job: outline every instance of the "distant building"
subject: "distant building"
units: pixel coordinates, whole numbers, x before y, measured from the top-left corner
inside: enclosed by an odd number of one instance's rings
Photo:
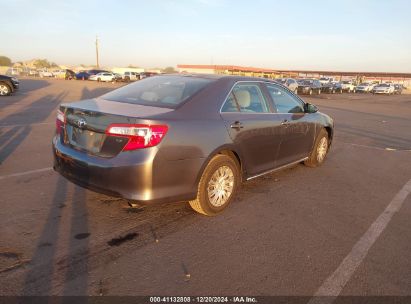
[[[404,73],[368,72],[321,71],[315,70],[276,70],[261,68],[237,66],[225,65],[194,65],[180,64],[176,66],[179,73],[185,73],[223,74],[245,76],[271,78],[285,77],[300,78],[317,78],[325,76],[332,77],[338,80],[342,80],[353,79],[357,81],[367,81],[390,82],[403,84],[408,87],[411,87],[411,73]]]
[[[177,71],[181,73],[193,73],[216,74],[223,74],[234,75],[255,77],[274,78],[280,77],[280,73],[275,70],[262,68],[248,67],[228,65],[194,65],[179,64],[177,67]]]

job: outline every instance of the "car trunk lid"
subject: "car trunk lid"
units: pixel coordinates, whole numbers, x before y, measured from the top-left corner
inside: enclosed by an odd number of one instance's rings
[[[74,103],[61,105],[60,109],[65,115],[65,124],[63,138],[64,143],[71,146],[76,149],[99,156],[106,157],[112,157],[121,152],[128,141],[128,137],[120,136],[107,135],[106,130],[110,124],[128,124],[149,123],[148,118],[157,115],[173,111],[172,109],[130,104],[100,99],[91,99]]]

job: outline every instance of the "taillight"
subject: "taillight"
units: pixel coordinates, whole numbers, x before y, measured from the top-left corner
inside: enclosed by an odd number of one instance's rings
[[[65,116],[63,112],[59,110],[57,110],[56,125],[56,134],[60,134],[61,130],[65,123]]]
[[[123,149],[123,151],[140,149],[155,146],[159,144],[169,129],[167,125],[154,125],[132,124],[112,124],[106,129],[106,134],[110,135],[127,137],[129,139],[127,143]]]

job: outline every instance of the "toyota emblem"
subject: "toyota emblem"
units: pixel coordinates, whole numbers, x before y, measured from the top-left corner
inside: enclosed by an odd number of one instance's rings
[[[79,119],[77,122],[77,126],[80,128],[84,128],[86,126],[87,122],[83,119]]]

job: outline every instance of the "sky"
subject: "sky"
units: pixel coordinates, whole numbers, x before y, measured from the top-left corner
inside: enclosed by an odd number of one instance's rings
[[[45,58],[56,63],[70,65],[95,64],[95,39],[98,34],[100,49],[100,65],[109,67],[134,65],[144,67],[163,67],[181,64],[216,64],[249,66],[278,69],[401,72],[411,73],[411,0],[280,0],[169,0],[111,1],[99,0],[66,1],[52,0],[0,0],[2,11],[0,19],[0,54],[10,57],[14,62],[38,58]]]

